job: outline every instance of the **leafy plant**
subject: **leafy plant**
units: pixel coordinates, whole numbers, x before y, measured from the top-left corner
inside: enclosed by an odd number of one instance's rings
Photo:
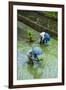
[[[33,36],[32,31],[28,31],[28,37],[30,42],[34,41],[33,40]]]

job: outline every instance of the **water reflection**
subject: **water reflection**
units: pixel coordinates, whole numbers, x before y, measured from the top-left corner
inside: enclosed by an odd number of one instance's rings
[[[37,63],[39,62],[36,62],[33,64],[28,65],[27,70],[28,68],[28,72],[32,75],[34,79],[38,79],[39,77],[39,80],[42,76],[42,67],[41,62]]]

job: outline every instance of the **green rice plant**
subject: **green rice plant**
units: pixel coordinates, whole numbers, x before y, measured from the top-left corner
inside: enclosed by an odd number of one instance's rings
[[[28,37],[30,42],[33,42],[33,35],[32,31],[28,31]]]
[[[39,55],[38,58],[40,61],[43,61],[44,57],[44,55]]]

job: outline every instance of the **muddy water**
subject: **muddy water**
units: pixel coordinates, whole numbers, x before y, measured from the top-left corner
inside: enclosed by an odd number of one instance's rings
[[[39,42],[39,32],[36,31],[22,23],[18,21],[18,29],[17,27],[18,31],[17,46],[17,79],[20,80],[36,79],[41,79],[52,78],[56,78],[58,73],[57,74],[58,70],[58,54],[57,56],[58,52],[57,54],[58,46],[57,48],[58,44],[57,40],[56,40],[52,38],[51,39],[49,43],[48,42],[48,46],[44,45],[40,45]],[[28,59],[27,55],[28,51],[34,46],[37,46],[41,48],[43,52],[43,60],[39,62],[41,63],[35,63],[34,65],[28,64],[29,59]],[[30,43],[28,38],[28,34],[26,33],[30,30],[31,30],[33,34],[33,36],[34,42]]]

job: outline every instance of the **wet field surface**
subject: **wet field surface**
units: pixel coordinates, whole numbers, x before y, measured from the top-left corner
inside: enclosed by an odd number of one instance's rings
[[[43,44],[44,45],[40,45],[39,42],[40,38],[39,35],[40,33],[35,30],[34,30],[26,25],[18,21],[18,25],[17,30],[18,28],[18,33],[17,37],[18,35],[17,42],[17,78],[18,80],[22,80],[37,79],[42,79],[53,78],[57,78],[58,70],[58,43],[56,39],[52,38],[50,40],[48,44],[48,46]],[[28,63],[29,60],[27,56],[28,51],[33,47],[36,46],[37,46],[41,48],[43,52],[43,60],[38,63],[39,62],[34,63],[34,65]],[[32,31],[33,35],[34,42],[29,42],[28,38],[28,34],[27,33],[29,30]]]

